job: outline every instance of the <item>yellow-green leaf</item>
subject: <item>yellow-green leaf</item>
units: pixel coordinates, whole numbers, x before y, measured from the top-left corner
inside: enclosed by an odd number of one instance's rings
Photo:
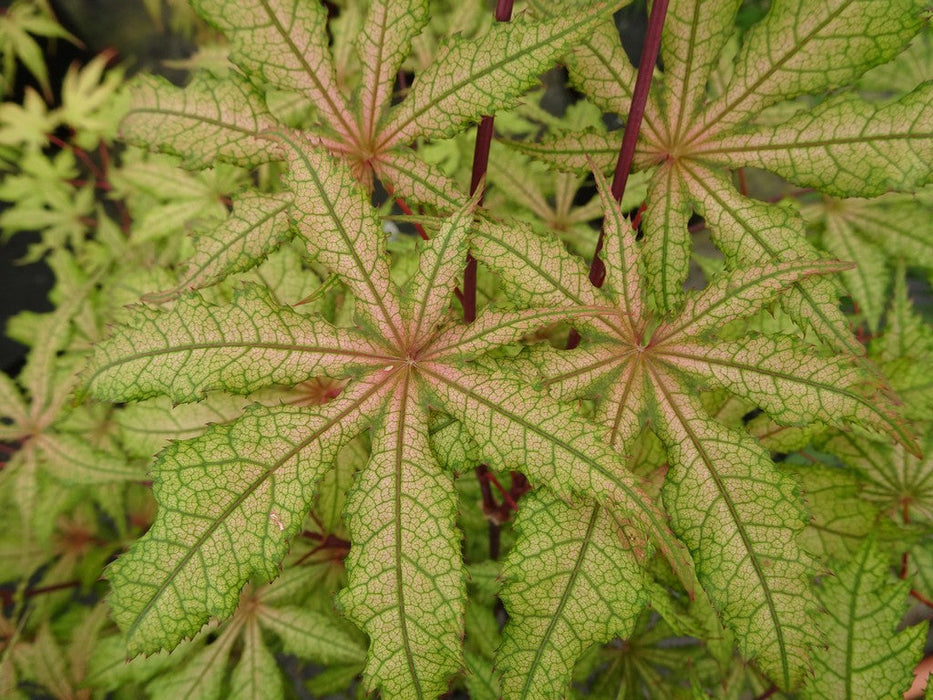
[[[110,602],[114,618],[124,631],[131,654],[169,648],[197,632],[210,616],[226,616],[233,612],[241,588],[253,574],[270,580],[278,574],[278,565],[312,501],[315,485],[342,445],[364,428],[373,390],[364,385],[328,404],[326,412],[294,407],[254,408],[231,426],[217,425],[195,440],[174,443],[161,454],[154,468],[154,493],[161,503],[159,516],[152,528],[106,571],[113,586]]]
[[[912,678],[911,667],[921,658],[925,630],[923,625],[916,625],[900,632],[896,631],[903,614],[909,584],[894,578],[889,571],[888,562],[873,539],[869,539],[859,549],[848,563],[833,576],[824,578],[819,598],[826,615],[827,645],[815,650],[813,656],[814,678],[806,684],[803,695],[808,698],[836,698],[848,700],[865,697],[899,697],[911,686]]]
[[[427,426],[414,383],[403,377],[390,398],[376,427],[371,461],[348,498],[348,526],[354,543],[348,559],[349,584],[338,600],[348,616],[370,633],[371,646],[364,676],[370,689],[380,688],[385,698],[433,699],[446,690],[448,679],[462,664],[461,643],[465,587],[454,503],[449,496],[453,491],[453,478],[435,462],[428,441]]]
[[[516,526],[520,534],[503,570],[505,583],[501,596],[509,614],[502,645],[497,654],[497,666],[502,673],[503,698],[565,698],[574,664],[590,646],[603,643],[617,636],[625,639],[632,634],[639,614],[648,601],[642,582],[642,572],[637,564],[624,530],[615,521],[609,509],[586,504],[568,505],[546,490],[539,489],[523,498]]]
[[[158,147],[183,158],[190,167],[207,167],[220,159],[246,167],[281,158],[281,152],[261,136],[262,132],[275,126],[276,122],[268,113],[262,101],[247,83],[232,76],[223,81],[201,76],[183,89],[175,87],[164,80],[153,76],[140,76],[133,83],[133,102],[121,125],[122,136],[133,142]]]

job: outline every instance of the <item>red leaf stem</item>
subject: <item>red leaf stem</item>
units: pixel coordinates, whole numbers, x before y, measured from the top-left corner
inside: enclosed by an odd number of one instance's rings
[[[652,5],[645,37],[645,41],[640,60],[629,114],[627,119],[611,188],[611,192],[616,202],[621,202],[634,156],[637,141],[647,102],[653,72],[658,56],[662,31],[668,7],[668,0],[656,0]],[[601,230],[596,246],[590,268],[590,280],[594,286],[601,287],[605,277],[605,268],[599,256],[603,243],[603,233]]]
[[[413,211],[404,199],[400,197],[395,197],[394,190],[387,182],[384,186],[390,197],[392,197],[403,213],[409,216],[413,216]],[[413,223],[419,235],[424,240],[428,240],[429,237],[422,225],[416,222]]]
[[[640,206],[635,215],[632,222],[632,227],[633,231],[637,231],[640,226],[643,215],[646,210],[646,202],[643,202]]]
[[[505,505],[514,510],[517,510],[517,505],[510,494],[502,485],[496,477],[491,471],[487,470],[484,475],[484,478],[491,482],[502,495]]]
[[[910,594],[911,596],[928,607],[933,608],[933,601],[914,589],[911,589]]]
[[[53,134],[49,134],[48,137],[50,143],[64,150],[71,150],[78,159],[82,161],[85,165],[94,175],[96,180],[106,180],[106,174],[94,161],[87,152],[80,148],[61,139]]]
[[[23,595],[26,599],[39,595],[45,594],[76,587],[79,585],[79,581],[75,580],[42,587],[27,589]],[[14,591],[10,590],[0,590],[0,600],[4,607],[12,605],[14,601]]]
[[[755,700],[765,700],[771,697],[778,692],[778,687],[775,685],[770,686],[765,692],[758,696]]]
[[[659,51],[661,35],[668,7],[668,0],[657,0],[652,6],[646,31],[645,40],[639,64],[629,115],[627,120],[611,187],[612,195],[616,202],[621,202],[634,156],[635,148],[648,97],[652,75]],[[589,278],[594,286],[601,287],[605,277],[605,267],[599,256],[604,242],[604,232],[601,228],[590,265]],[[581,338],[576,329],[571,328],[565,348],[573,349],[578,346]],[[637,228],[646,206],[643,202],[632,226]]]
[[[414,213],[403,199],[398,197],[394,200],[399,207],[405,214],[410,216]],[[415,221],[414,226],[420,237],[424,240],[428,240],[429,237],[422,225],[416,222]]]
[[[471,176],[470,195],[474,195],[478,189],[483,188],[478,200],[478,206],[482,206],[485,190],[485,178],[488,167],[489,155],[495,119],[491,116],[483,116],[477,130]],[[491,474],[487,465],[483,464],[475,468],[483,497],[483,510],[489,520],[488,532],[490,558],[494,560],[499,559],[500,541],[500,528],[496,514],[499,510],[490,487]],[[472,323],[476,318],[477,260],[468,252],[464,273],[462,292],[458,297],[463,307],[464,319],[465,323]],[[499,22],[507,22],[511,19],[513,0],[497,0],[495,11],[495,19]],[[497,480],[496,485],[502,490]]]
[[[480,188],[486,188],[484,183],[488,166],[489,154],[494,125],[494,116],[483,116],[477,130],[472,167],[470,191],[471,196]],[[465,322],[470,323],[476,319],[476,305],[477,261],[468,253],[464,274],[463,294],[461,301],[463,306]],[[513,0],[498,0],[495,12],[495,19],[499,22],[509,22],[512,14]],[[478,205],[482,206],[484,193],[478,198]]]

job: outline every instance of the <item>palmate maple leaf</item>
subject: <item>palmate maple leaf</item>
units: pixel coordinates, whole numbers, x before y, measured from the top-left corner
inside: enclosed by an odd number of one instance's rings
[[[431,697],[443,692],[451,675],[460,668],[465,592],[453,477],[435,458],[429,438],[429,419],[434,409],[448,414],[466,426],[485,460],[499,469],[518,469],[563,495],[588,494],[628,521],[660,548],[689,587],[693,573],[684,547],[670,534],[664,514],[654,505],[616,451],[593,436],[591,426],[545,393],[532,391],[506,365],[495,362],[471,363],[469,358],[517,340],[542,325],[601,308],[557,307],[510,312],[485,312],[470,326],[447,323],[451,296],[465,260],[474,204],[470,202],[451,217],[423,250],[417,271],[402,292],[391,282],[379,221],[346,166],[297,136],[280,135],[280,147],[289,157],[287,184],[295,199],[290,213],[313,258],[337,274],[354,296],[357,328],[336,328],[320,317],[301,315],[274,302],[268,293],[255,286],[243,288],[228,306],[212,306],[196,293],[182,296],[170,311],[138,310],[132,322],[97,347],[84,378],[89,391],[98,398],[123,402],[165,393],[176,401],[194,401],[211,389],[245,394],[271,384],[298,384],[312,377],[329,376],[349,379],[341,394],[321,407],[253,406],[235,423],[213,426],[201,437],[171,444],[154,463],[154,493],[161,506],[154,527],[108,570],[115,619],[127,634],[130,653],[151,652],[195,633],[210,616],[231,614],[240,588],[254,575],[271,578],[313,500],[316,486],[344,444],[363,431],[372,430],[369,465],[357,476],[344,509],[353,545],[347,560],[349,585],[339,598],[342,608],[372,637],[366,683],[392,697]]]
[[[125,643],[120,635],[106,637],[94,650],[89,672],[93,684],[107,692],[136,685],[145,685],[150,697],[184,697],[211,700],[221,697],[226,686],[233,697],[284,697],[284,687],[281,666],[265,638],[274,634],[286,653],[347,669],[351,676],[360,669],[365,659],[365,645],[347,624],[334,619],[334,613],[323,613],[301,604],[320,581],[315,566],[292,566],[271,584],[245,587],[234,615],[224,623],[205,626],[198,635],[167,653],[127,661]]]
[[[873,104],[847,91],[831,92],[850,84],[868,69],[892,59],[922,27],[925,2],[916,0],[789,0],[772,2],[768,15],[745,34],[737,57],[721,66],[725,46],[734,33],[738,0],[671,0],[663,30],[660,56],[665,69],[652,84],[635,156],[635,168],[651,173],[644,215],[645,251],[643,263],[651,275],[650,302],[662,312],[678,307],[688,272],[690,245],[687,223],[694,212],[703,217],[730,268],[818,257],[804,236],[804,222],[793,208],[766,204],[741,195],[732,185],[729,171],[749,166],[768,170],[800,186],[815,188],[833,196],[872,197],[890,190],[910,191],[930,180],[933,152],[933,85],[926,83],[894,102]],[[630,104],[636,74],[621,47],[615,27],[607,21],[577,46],[567,60],[572,82],[604,111],[626,115]],[[797,282],[781,303],[796,321],[835,347],[854,353],[863,352],[835,304],[837,295],[831,278],[811,278]],[[587,169],[590,157],[607,167],[616,162],[618,136],[592,131],[515,145],[560,167]],[[828,95],[817,105],[797,111],[777,124],[759,122],[763,109],[805,95]],[[711,88],[716,71],[725,72],[722,88]]]
[[[17,495],[12,505],[19,510],[24,526],[37,527],[48,514],[37,508],[43,490],[51,488],[42,477],[43,472],[71,488],[143,480],[145,476],[139,462],[132,463],[80,438],[67,423],[83,410],[66,411],[82,359],[79,355],[60,352],[68,345],[74,317],[87,298],[87,288],[77,290],[52,313],[42,318],[38,327],[39,341],[29,350],[24,368],[16,381],[0,372],[0,444],[16,446],[0,472],[0,485]]]
[[[822,246],[832,254],[843,259],[859,261],[857,267],[842,274],[850,295],[864,316],[870,331],[877,333],[888,295],[891,261],[909,260],[912,267],[933,268],[933,191],[929,187],[914,194],[890,193],[871,199],[840,199],[825,197],[821,201],[801,205],[801,212],[809,227],[818,232]]]
[[[846,269],[850,264],[829,261],[799,260],[735,271],[714,280],[673,315],[660,316],[647,305],[647,285],[639,269],[639,245],[601,176],[596,174],[606,212],[604,260],[606,276],[603,298],[617,308],[617,315],[589,323],[591,339],[585,346],[568,352],[536,347],[530,357],[553,395],[561,400],[597,395],[596,422],[604,427],[607,444],[625,450],[649,423],[664,445],[669,465],[663,489],[664,504],[676,534],[688,545],[696,563],[698,580],[735,635],[743,655],[754,659],[782,688],[797,685],[810,664],[808,646],[815,641],[812,613],[818,606],[809,585],[818,565],[795,541],[807,522],[795,482],[777,470],[768,454],[748,433],[722,424],[708,414],[697,396],[699,389],[722,389],[761,408],[780,424],[801,425],[816,421],[845,429],[859,427],[894,436],[913,452],[919,450],[874,374],[847,357],[829,355],[790,337],[749,336],[732,339],[714,336],[725,323],[751,315],[805,277]],[[559,568],[575,571],[553,595],[554,602],[585,594],[588,578],[607,575],[607,566],[592,568],[603,538],[595,528],[598,510],[575,514],[578,555],[560,561]],[[529,627],[505,630],[505,666],[518,651],[538,650],[533,657],[541,663],[562,664],[569,675],[573,650],[544,634],[534,632],[534,614]],[[554,299],[585,284],[586,272],[558,248],[549,251],[555,283],[536,279],[537,294]],[[544,565],[519,552],[512,557],[514,582],[505,587],[503,598],[513,603],[511,627],[545,605],[539,592],[533,601],[520,594],[522,578]],[[611,638],[614,629],[595,625],[627,601],[604,594],[586,615],[589,643]],[[492,239],[478,238],[477,248],[495,268]],[[574,528],[560,529],[560,541],[569,546]],[[542,517],[534,529],[558,534]],[[524,698],[534,680],[526,673]],[[505,237],[499,245],[515,245]]]
[[[886,558],[873,537],[869,537],[845,566],[832,578],[826,577],[818,596],[831,621],[825,626],[829,643],[813,655],[816,677],[803,692],[804,698],[853,697],[889,697],[902,694],[910,685],[910,674],[905,672],[921,655],[925,636],[922,624],[900,629],[899,624],[909,583],[891,576]]]
[[[907,418],[918,421],[928,421],[933,412],[933,379],[927,370],[933,360],[933,330],[914,306],[909,298],[905,262],[901,261],[894,277],[893,300],[886,315],[883,334],[871,343],[870,356],[891,380],[892,387],[904,402],[904,413]]]
[[[849,434],[842,434],[834,437],[827,442],[824,449],[855,469],[864,485],[861,497],[874,502],[894,518],[927,525],[933,522],[933,437],[927,425],[920,424],[920,428],[926,430],[923,442],[924,459],[910,453],[902,445],[892,446]]]
[[[196,0],[194,9],[227,36],[231,44],[231,60],[238,69],[222,79],[200,74],[183,90],[150,76],[137,79],[134,102],[122,124],[123,135],[130,141],[180,155],[187,167],[202,168],[221,160],[245,167],[282,159],[284,154],[262,135],[290,123],[287,116],[274,111],[284,92],[315,113],[303,132],[349,163],[356,178],[371,190],[374,177],[413,190],[415,201],[431,201],[430,189],[422,181],[436,179],[437,173],[408,147],[418,140],[448,138],[486,115],[508,107],[548,69],[565,48],[589,30],[609,7],[598,3],[555,20],[534,23],[521,16],[511,23],[497,23],[476,40],[453,37],[446,42],[433,63],[419,73],[404,99],[393,107],[394,83],[414,39],[429,22],[428,0],[376,0],[370,3],[355,43],[360,69],[359,86],[348,96],[338,86],[328,31],[328,10],[324,4],[299,0],[251,0],[233,6],[221,0]],[[252,192],[233,200],[234,220],[197,240],[197,250],[176,290],[150,298],[163,301],[183,289],[198,288],[256,263],[291,235],[283,212],[289,201]]]

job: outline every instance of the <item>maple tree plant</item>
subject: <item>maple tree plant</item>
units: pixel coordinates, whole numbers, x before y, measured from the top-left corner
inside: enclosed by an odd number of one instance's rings
[[[738,0],[653,2],[638,69],[623,51],[610,3],[579,1],[565,8],[394,0],[325,4],[310,0],[191,1],[218,46],[193,58],[187,86],[143,74],[125,84],[101,62],[72,75],[70,89],[92,106],[48,111],[36,94],[0,113],[0,155],[19,166],[0,186],[3,231],[36,228],[57,280],[52,314],[18,316],[9,332],[32,348],[18,377],[0,376],[0,437],[10,448],[2,473],[5,579],[0,690],[23,694],[36,684],[55,694],[109,692],[178,697],[284,697],[296,683],[312,693],[397,698],[692,697],[897,697],[907,690],[923,653],[923,624],[897,631],[910,601],[933,608],[931,388],[922,367],[933,358],[933,330],[908,300],[908,284],[933,268],[933,87],[921,74],[933,64],[923,4],[909,0],[776,1],[749,20]],[[559,61],[582,97],[560,117],[540,109],[533,86]],[[296,656],[302,672],[282,674]]]

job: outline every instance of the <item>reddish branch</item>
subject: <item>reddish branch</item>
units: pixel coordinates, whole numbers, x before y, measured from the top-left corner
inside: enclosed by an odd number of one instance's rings
[[[494,482],[501,492],[505,493],[486,465],[482,464],[476,468],[476,474],[480,485],[483,502],[483,511],[489,522],[489,548],[490,558],[495,560],[499,557],[500,525],[507,520],[511,510],[517,509],[514,497],[499,505],[493,495],[490,483]],[[470,195],[474,195],[482,187],[478,200],[478,205],[482,204],[485,192],[485,177],[488,169],[489,155],[494,126],[494,118],[490,116],[483,116],[477,130],[471,176]],[[476,317],[477,260],[468,252],[464,273],[464,281],[462,292],[458,296],[463,308],[465,323],[472,323]],[[498,0],[495,12],[495,19],[499,22],[507,22],[511,19],[513,0]],[[516,478],[513,472],[513,485]]]
[[[616,202],[621,202],[634,157],[635,149],[648,98],[652,76],[660,48],[661,33],[667,12],[668,0],[656,0],[652,6],[637,74],[630,110],[627,119],[611,188],[612,195]],[[604,233],[601,229],[590,267],[590,280],[594,286],[601,287],[605,277],[605,268],[599,257],[603,244]]]
[[[102,140],[99,144],[98,149],[100,161],[100,166],[94,160],[85,150],[50,133],[47,137],[51,144],[63,150],[70,150],[86,167],[91,175],[90,179],[76,179],[67,181],[72,185],[78,187],[91,183],[96,188],[108,192],[112,190],[112,185],[109,181],[110,155],[106,145]],[[132,221],[128,210],[123,200],[116,200],[115,203],[121,219],[121,230],[125,233],[129,233]],[[81,220],[85,225],[93,227],[97,225],[96,220],[83,216]]]
[[[635,215],[632,222],[632,226],[633,230],[637,231],[639,229],[643,215],[646,209],[646,203],[643,202],[640,206]]]
[[[78,586],[79,582],[75,580],[52,585],[28,589],[23,594],[24,598],[30,598],[35,596],[73,588]],[[14,603],[15,591],[10,590],[0,589],[0,600],[3,606],[9,606]]]
[[[94,161],[87,152],[80,148],[63,140],[52,134],[48,135],[49,142],[63,150],[71,150],[74,155],[85,164],[88,169],[94,176],[97,181],[106,181],[106,176],[104,172]]]
[[[903,552],[901,560],[901,566],[899,576],[900,580],[906,580],[909,572],[909,552]],[[915,589],[910,589],[910,596],[927,606],[933,609],[933,601]],[[902,501],[902,515],[905,525],[909,525],[911,521],[909,509],[910,509],[910,504],[908,500]]]
[[[470,195],[474,195],[481,186],[485,190],[484,182],[488,166],[490,148],[494,129],[494,116],[483,116],[477,130],[471,176]],[[465,322],[470,323],[475,320],[476,314],[477,261],[468,253],[464,276],[463,294],[461,301],[463,305]],[[498,0],[495,12],[495,19],[499,22],[507,22],[511,20],[513,0]],[[483,205],[484,191],[479,196],[478,205]]]
[[[343,560],[349,552],[351,545],[349,541],[340,537],[330,533],[324,534],[317,532],[306,530],[301,533],[301,536],[319,543],[300,558],[295,565],[298,565],[304,562],[315,554],[323,551],[327,551],[331,560]]]
[[[621,202],[634,157],[635,149],[648,98],[652,76],[659,52],[661,35],[668,7],[668,0],[656,0],[652,6],[646,31],[645,40],[639,64],[631,105],[624,132],[611,187],[611,193],[616,202]],[[589,279],[594,286],[601,287],[605,277],[605,267],[599,256],[604,243],[604,229],[601,229],[595,248],[589,271]],[[578,332],[571,328],[566,345],[567,350],[578,346],[580,339]],[[642,203],[633,222],[633,228],[639,227],[646,204]]]
[[[395,197],[393,188],[389,185],[385,183],[385,187],[390,197],[392,197],[403,213],[409,216],[413,216],[413,211],[401,197]],[[420,237],[425,241],[429,239],[429,236],[421,224],[414,222],[413,224]]]
[[[740,193],[744,196],[748,196],[748,191],[745,173],[744,168],[738,168],[737,173],[738,181]]]
[[[481,465],[476,468],[476,473],[482,494],[483,512],[489,523],[489,550],[491,559],[498,559],[500,546],[500,531],[501,525],[507,522],[518,509],[518,501],[531,487],[525,476],[519,472],[510,472],[511,484],[507,491],[501,483],[489,469],[487,465]],[[499,491],[503,499],[502,503],[497,503],[493,494],[492,487]]]

